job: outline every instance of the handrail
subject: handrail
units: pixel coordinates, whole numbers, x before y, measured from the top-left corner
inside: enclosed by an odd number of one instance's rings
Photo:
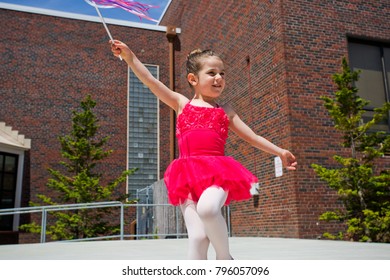
[[[55,211],[56,210],[67,210],[67,209],[71,210],[87,208],[94,208],[88,206],[95,206],[100,205],[109,207],[123,204],[122,202],[118,201],[109,201],[107,202],[97,202],[85,203],[71,204],[49,205],[35,206],[16,208],[0,209],[0,215],[8,215],[17,214],[30,213],[41,212],[43,208],[44,209],[47,209]]]
[[[124,207],[154,207],[161,206],[165,207],[169,206],[172,207],[172,205],[167,203],[163,204],[140,204],[136,203],[132,204],[128,203],[123,203],[119,201],[110,201],[106,202],[97,202],[87,203],[71,204],[51,205],[35,206],[18,208],[0,209],[0,216],[5,215],[25,214],[34,213],[42,213],[41,222],[41,235],[40,242],[45,244],[46,240],[46,236],[47,214],[49,212],[66,210],[87,209],[99,208],[112,207],[120,207],[120,235],[115,235],[100,237],[96,237],[73,240],[69,240],[57,241],[58,242],[88,240],[92,240],[112,238],[120,238],[121,241],[126,237],[145,237],[168,236],[184,236],[188,234],[179,233],[178,231],[174,234],[136,234],[124,235]],[[178,219],[176,216],[176,220]]]
[[[92,240],[112,238],[120,238],[121,241],[126,237],[144,237],[173,236],[177,237],[182,236],[187,236],[187,233],[179,233],[178,223],[179,221],[177,215],[175,217],[177,227],[176,228],[176,233],[168,233],[160,234],[156,233],[150,234],[134,234],[124,235],[124,207],[162,207],[173,207],[172,205],[167,203],[159,204],[153,204],[123,203],[119,201],[108,201],[104,202],[98,202],[84,203],[72,204],[50,205],[37,206],[17,208],[0,209],[0,216],[9,215],[35,213],[42,212],[41,225],[41,234],[40,243],[46,243],[46,236],[47,214],[48,212],[68,210],[87,209],[114,207],[120,207],[120,235],[115,235],[100,237],[96,237],[73,240],[56,241],[59,242],[65,242],[85,240]],[[230,211],[228,206],[227,216],[228,230],[230,236]]]
[[[37,206],[17,208],[0,209],[0,215],[11,215],[20,214],[35,213],[42,212],[41,225],[41,237],[40,242],[45,244],[46,240],[46,236],[47,214],[49,212],[67,210],[87,209],[102,208],[119,206],[121,211],[120,212],[120,239],[123,240],[124,234],[124,204],[119,201],[110,201],[106,202],[100,202],[84,203],[72,204],[50,205]]]

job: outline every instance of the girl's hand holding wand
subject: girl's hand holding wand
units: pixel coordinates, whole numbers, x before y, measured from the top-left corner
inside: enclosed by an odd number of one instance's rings
[[[128,46],[120,41],[116,40],[110,40],[109,42],[111,45],[111,50],[115,57],[121,57],[126,60],[127,59],[132,55],[132,51],[130,50]]]

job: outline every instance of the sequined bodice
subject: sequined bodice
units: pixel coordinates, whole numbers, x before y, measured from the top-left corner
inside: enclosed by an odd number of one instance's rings
[[[178,117],[176,128],[176,135],[178,139],[180,154],[181,157],[205,155],[224,155],[224,148],[228,134],[229,119],[223,108],[213,108],[193,106],[189,103],[187,103],[182,112]]]
[[[206,129],[211,129],[218,133],[225,141],[229,133],[228,132],[229,121],[228,117],[223,109],[219,107],[217,108],[213,108],[194,106],[189,103],[187,103],[182,112],[179,116],[177,120],[176,131],[176,136],[179,137],[188,130],[201,128]]]

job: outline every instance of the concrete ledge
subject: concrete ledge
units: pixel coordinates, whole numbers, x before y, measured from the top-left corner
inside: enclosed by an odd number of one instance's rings
[[[157,240],[136,240],[114,241],[68,242],[55,242],[40,244],[0,245],[0,260],[183,260],[187,259],[187,239],[161,239]],[[230,240],[231,253],[236,260],[390,260],[390,244],[346,242],[338,241],[271,238],[233,237]],[[210,246],[209,259],[215,259],[214,249]]]

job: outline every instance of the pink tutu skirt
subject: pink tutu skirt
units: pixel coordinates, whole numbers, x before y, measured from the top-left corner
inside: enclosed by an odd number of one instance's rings
[[[178,205],[184,203],[186,199],[190,197],[193,201],[197,202],[204,190],[211,186],[219,186],[229,193],[225,205],[227,205],[233,200],[246,200],[251,198],[251,184],[258,182],[257,178],[241,164],[231,157],[225,156],[192,156],[187,158],[180,158],[173,161],[167,169],[165,173],[164,180],[167,187],[168,195],[170,203],[174,205]]]

